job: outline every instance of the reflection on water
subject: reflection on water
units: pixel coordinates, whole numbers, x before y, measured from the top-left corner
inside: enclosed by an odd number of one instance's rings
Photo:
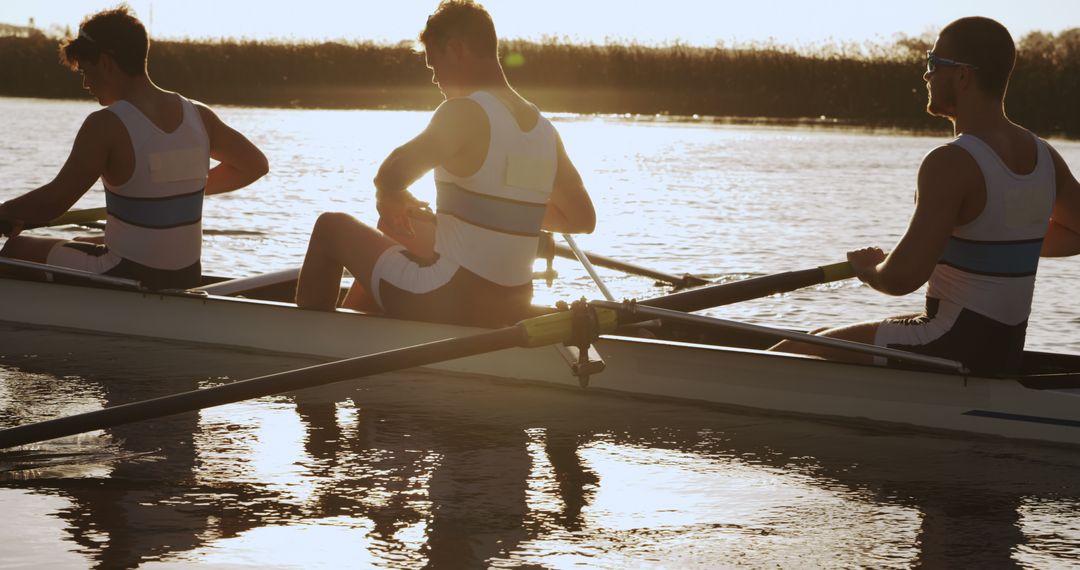
[[[170,568],[190,566],[283,568],[638,567],[975,567],[1080,565],[1080,450],[983,438],[971,439],[705,408],[408,371],[192,413],[0,454],[0,471],[37,460],[40,470],[2,472],[0,494],[7,516],[0,520],[0,567]],[[140,340],[1,326],[0,331],[0,425],[127,402],[312,363],[308,360]],[[62,453],[67,464],[49,466]]]

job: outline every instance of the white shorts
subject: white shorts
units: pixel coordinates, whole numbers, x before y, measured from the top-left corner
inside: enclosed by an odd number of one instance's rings
[[[531,280],[517,286],[502,286],[484,279],[442,255],[429,263],[422,262],[413,256],[401,245],[390,247],[380,255],[373,268],[369,292],[382,310],[389,315],[406,319],[492,327],[515,323],[529,314],[532,291]]]
[[[892,318],[883,320],[879,325],[874,340],[875,345],[884,347],[895,346],[919,346],[928,345],[946,335],[953,327],[962,310],[961,306],[946,302],[940,302],[937,312],[933,315],[924,314],[908,318]]]
[[[104,245],[82,242],[62,242],[53,246],[47,254],[46,263],[50,265],[85,271],[97,274],[107,274],[121,263],[122,259],[109,251]]]
[[[377,260],[373,268],[369,290],[376,303],[385,311],[387,307],[383,303],[381,292],[384,283],[411,294],[419,295],[429,293],[448,284],[459,269],[459,265],[440,255],[433,263],[425,264],[413,257],[404,246],[396,245],[384,251]]]

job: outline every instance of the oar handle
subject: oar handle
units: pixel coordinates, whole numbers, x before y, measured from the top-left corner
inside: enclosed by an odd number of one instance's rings
[[[822,283],[833,282],[856,277],[854,269],[850,262],[845,261],[819,267],[823,273],[823,278]]]

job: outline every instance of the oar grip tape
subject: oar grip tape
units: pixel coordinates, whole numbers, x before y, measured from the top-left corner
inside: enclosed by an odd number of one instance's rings
[[[845,261],[819,267],[823,273],[822,283],[832,282],[851,278],[855,277],[855,272],[850,262]]]

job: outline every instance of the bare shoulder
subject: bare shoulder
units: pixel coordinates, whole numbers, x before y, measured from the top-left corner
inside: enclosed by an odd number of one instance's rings
[[[110,136],[119,133],[123,128],[123,124],[119,116],[107,109],[100,109],[89,114],[85,120],[80,130],[80,134],[85,134],[94,136],[100,138]]]
[[[964,149],[956,145],[944,144],[933,149],[925,156],[920,166],[918,178],[920,191],[931,189],[946,191],[964,192],[980,188],[983,183],[982,173],[975,159]]]
[[[445,101],[436,109],[431,124],[451,128],[466,128],[479,122],[487,123],[487,116],[480,104],[474,100],[466,97],[455,97]]]
[[[191,102],[200,115],[208,131],[212,130],[212,128],[221,122],[219,118],[213,110],[203,103],[192,99]]]

